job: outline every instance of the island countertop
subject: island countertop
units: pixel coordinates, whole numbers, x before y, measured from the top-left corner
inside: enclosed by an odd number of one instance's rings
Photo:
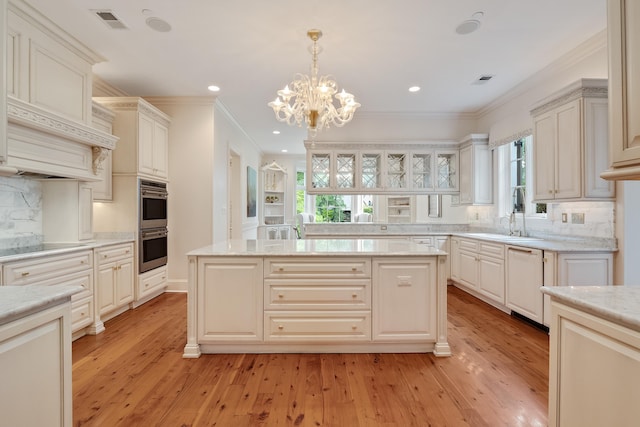
[[[37,286],[0,286],[0,325],[8,323],[36,312],[64,302],[70,300],[72,295],[82,290],[81,286]]]
[[[549,295],[555,300],[610,321],[627,327],[636,331],[640,331],[640,287],[628,286],[569,286],[565,287],[541,287],[542,292]]]
[[[422,245],[406,239],[311,239],[307,240],[230,240],[221,242],[190,251],[187,256],[315,256],[319,255],[326,256],[402,256],[447,255],[447,252],[435,248]]]

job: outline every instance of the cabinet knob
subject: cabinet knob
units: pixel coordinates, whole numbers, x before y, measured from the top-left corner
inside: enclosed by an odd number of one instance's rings
[[[105,254],[104,253],[103,258],[107,258],[108,256],[109,255]]]
[[[81,262],[81,264],[85,264],[85,260],[81,260],[80,264]]]
[[[548,190],[549,195],[550,194],[553,194],[554,191],[552,190]]]
[[[85,313],[83,312],[81,312],[81,316],[85,316]]]
[[[282,325],[278,325],[278,329],[281,330],[285,329],[284,328],[284,326]]]
[[[356,267],[352,267],[352,272],[356,272],[357,270],[357,268]]]
[[[356,324],[355,326],[354,324],[352,327],[352,330],[356,330],[357,328]]]
[[[352,298],[357,298],[357,293],[353,293],[352,296]]]
[[[145,288],[148,288],[149,287],[149,283],[146,283],[145,286]]]
[[[278,271],[282,272],[283,270],[284,272],[284,268],[283,267],[279,267]]]
[[[29,275],[31,273],[27,272],[22,272],[21,275],[23,277],[25,277]]]

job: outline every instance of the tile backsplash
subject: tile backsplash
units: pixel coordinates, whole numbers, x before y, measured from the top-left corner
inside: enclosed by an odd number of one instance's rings
[[[42,187],[40,181],[18,177],[0,177],[0,249],[39,244],[42,240]]]

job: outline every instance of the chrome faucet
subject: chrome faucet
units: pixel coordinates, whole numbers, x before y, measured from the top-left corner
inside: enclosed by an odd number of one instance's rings
[[[510,215],[509,224],[509,234],[512,236],[516,235],[519,236],[527,236],[526,227],[526,223],[525,219],[526,215],[526,204],[525,189],[522,187],[515,187],[512,195],[513,203],[513,209]],[[515,230],[516,224],[517,224],[516,217],[516,206],[518,193],[520,194],[522,202],[522,207],[521,211],[522,215],[522,228],[519,230]]]

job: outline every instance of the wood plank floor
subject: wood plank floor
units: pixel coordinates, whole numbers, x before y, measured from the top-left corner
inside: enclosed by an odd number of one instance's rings
[[[74,425],[79,426],[390,426],[546,426],[548,390],[548,335],[489,306],[449,285],[449,341],[454,355],[448,358],[437,358],[429,354],[292,354],[203,355],[200,359],[181,359],[186,337],[186,294],[165,294],[108,322],[104,334],[81,337],[73,343],[73,373]]]

